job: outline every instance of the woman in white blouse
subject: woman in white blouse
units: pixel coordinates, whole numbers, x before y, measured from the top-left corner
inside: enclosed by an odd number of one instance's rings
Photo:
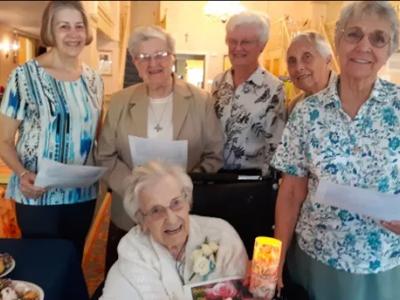
[[[244,276],[248,260],[245,248],[238,235],[231,225],[221,219],[189,215],[192,199],[192,193],[193,185],[189,176],[179,167],[164,163],[153,161],[143,166],[137,167],[129,178],[129,184],[124,202],[127,213],[138,225],[131,229],[122,239],[118,247],[118,259],[111,269],[107,277],[101,300],[115,300],[142,299],[148,300],[179,299],[186,299],[183,285],[234,276]]]

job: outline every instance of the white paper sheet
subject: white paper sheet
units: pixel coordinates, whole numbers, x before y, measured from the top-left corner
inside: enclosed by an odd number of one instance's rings
[[[47,188],[58,187],[64,188],[81,187],[85,187],[91,185],[100,179],[107,169],[103,167],[88,166],[76,165],[68,165],[46,159],[42,159],[39,163],[39,170],[35,182],[35,186]]]
[[[153,138],[144,138],[133,136],[128,136],[132,160],[134,165],[137,166],[142,165],[151,160],[157,159],[166,161],[175,164],[182,166],[186,171],[187,163],[188,144],[187,140],[172,141]]]
[[[321,180],[317,189],[315,197],[315,201],[324,204],[348,210],[348,211],[371,217],[378,220],[385,220],[387,221],[400,220],[400,195],[394,195],[386,194],[372,190],[336,184],[325,180]]]

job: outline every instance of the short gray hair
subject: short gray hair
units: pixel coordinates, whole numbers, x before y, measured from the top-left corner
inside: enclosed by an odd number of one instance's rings
[[[169,176],[173,177],[176,181],[182,185],[183,191],[186,195],[185,199],[188,201],[190,208],[192,204],[192,200],[193,184],[191,179],[183,169],[182,167],[162,161],[154,160],[156,161],[151,161],[141,166],[134,168],[131,175],[126,180],[127,187],[124,199],[124,207],[126,212],[135,223],[140,224],[143,222],[141,214],[138,213],[140,205],[140,198],[139,196],[144,187],[151,183],[155,180],[159,180],[165,177]]]
[[[327,58],[332,57],[333,53],[331,48],[329,44],[324,38],[323,36],[318,33],[311,31],[304,31],[306,32],[301,32],[298,34],[292,39],[288,48],[296,41],[305,40],[311,43],[319,53],[322,57]]]
[[[161,27],[152,25],[153,26],[142,26],[135,29],[130,38],[128,44],[128,50],[132,57],[134,57],[138,54],[139,48],[141,43],[148,40],[157,38],[163,40],[167,44],[167,49],[171,54],[175,54],[175,41],[173,37],[163,29]]]
[[[375,15],[381,18],[389,21],[391,25],[391,41],[390,54],[394,53],[398,49],[399,45],[399,23],[398,18],[394,9],[391,4],[387,1],[355,1],[346,5],[341,11],[338,21],[336,22],[335,39],[336,44],[337,44],[342,34],[342,30],[346,27],[351,18],[359,18],[365,15]]]
[[[237,26],[246,25],[256,25],[259,29],[259,41],[264,45],[268,42],[269,36],[270,23],[269,19],[267,15],[249,11],[245,11],[232,16],[228,21],[226,25],[226,33],[233,31]]]

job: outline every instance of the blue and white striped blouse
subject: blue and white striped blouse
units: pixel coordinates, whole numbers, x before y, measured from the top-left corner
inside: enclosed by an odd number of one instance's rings
[[[20,160],[27,170],[37,173],[40,158],[45,158],[66,164],[83,165],[92,164],[92,154],[97,126],[101,110],[103,94],[103,85],[101,77],[86,65],[82,65],[82,73],[79,79],[72,81],[63,81],[55,79],[42,68],[36,60],[31,60],[16,68],[11,75],[2,102],[0,112],[9,117],[22,121],[19,127],[19,135],[16,147]],[[97,184],[84,188],[50,189],[38,199],[28,199],[19,191],[19,178],[13,173],[7,188],[7,197],[11,198],[20,203],[30,205],[52,205],[77,203],[95,199],[97,195],[98,188]]]

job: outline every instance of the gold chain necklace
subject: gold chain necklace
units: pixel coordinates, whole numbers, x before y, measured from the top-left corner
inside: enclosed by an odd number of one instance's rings
[[[155,121],[155,126],[152,128],[158,132],[162,130],[163,130],[163,128],[160,124],[163,119],[164,114],[166,110],[167,105],[168,107],[168,102],[164,103],[164,108],[161,114],[159,119],[157,117],[153,108],[153,106],[151,102],[150,103],[150,109],[154,117]],[[158,119],[158,121],[156,120]]]

